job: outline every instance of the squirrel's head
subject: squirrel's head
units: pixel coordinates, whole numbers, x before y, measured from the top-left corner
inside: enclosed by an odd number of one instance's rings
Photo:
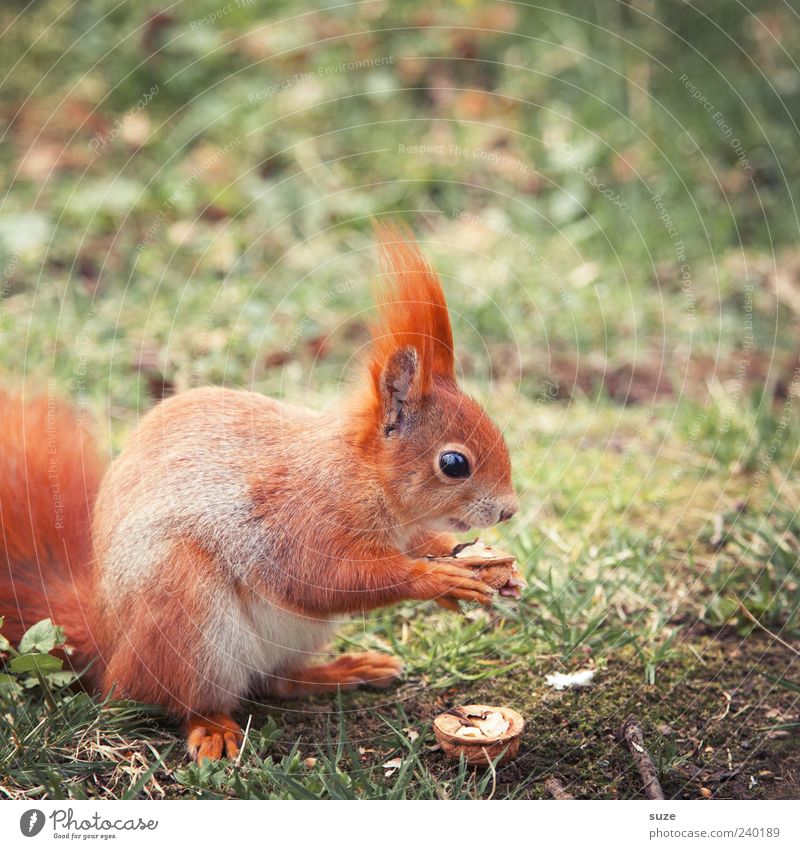
[[[511,517],[519,507],[511,479],[511,464],[503,436],[478,403],[462,393],[456,381],[452,333],[445,299],[439,279],[409,234],[380,224],[378,230],[384,280],[377,293],[379,320],[372,328],[369,393],[363,447],[375,453],[375,466],[398,520],[410,528],[465,531],[472,527],[487,527]]]

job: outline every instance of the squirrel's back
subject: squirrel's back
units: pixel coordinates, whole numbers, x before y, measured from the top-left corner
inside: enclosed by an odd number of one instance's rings
[[[321,647],[331,633],[329,620],[294,612],[279,589],[280,583],[295,584],[294,564],[301,558],[312,506],[303,494],[301,466],[326,427],[323,415],[244,391],[208,388],[189,391],[164,402],[144,417],[104,479],[95,509],[94,536],[105,645],[112,660],[107,682],[125,682],[125,694],[167,704],[178,714],[183,708],[166,688],[186,696],[187,689],[204,688],[214,706],[224,709],[226,695],[239,697],[255,679]],[[148,668],[133,668],[147,651]]]
[[[186,392],[162,402],[142,419],[119,456],[114,460],[100,490],[95,513],[94,530],[95,549],[106,586],[115,594],[141,586],[149,568],[175,537],[188,533],[201,545],[215,546],[214,532],[230,522],[232,510],[243,500],[248,463],[252,463],[252,452],[247,456],[248,443],[253,443],[254,433],[247,433],[248,421],[253,429],[260,417],[274,414],[275,402],[252,394],[220,389],[203,389]]]
[[[188,539],[221,561],[220,566],[234,571],[246,568],[255,552],[246,551],[253,523],[253,486],[259,477],[275,489],[286,478],[286,497],[291,501],[297,453],[308,451],[308,439],[320,429],[321,415],[246,391],[204,387],[184,393],[161,403],[144,417],[104,479],[97,501],[94,526],[95,551],[107,589],[117,595],[141,587],[175,539]],[[285,506],[286,498],[274,498],[274,510]]]

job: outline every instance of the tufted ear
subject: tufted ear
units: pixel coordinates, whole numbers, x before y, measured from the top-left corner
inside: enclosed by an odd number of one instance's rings
[[[444,293],[437,275],[408,232],[396,227],[377,224],[376,231],[380,241],[382,280],[376,287],[377,320],[372,329],[372,359],[370,367],[375,386],[379,388],[379,377],[390,356],[399,349],[408,346],[414,347],[417,359],[417,373],[416,382],[423,397],[430,392],[435,376],[455,384],[455,376],[452,332]]]
[[[414,399],[419,370],[419,356],[414,346],[405,346],[396,350],[387,358],[380,376],[380,390],[383,412],[382,427],[385,436],[395,433],[402,433],[407,426]]]

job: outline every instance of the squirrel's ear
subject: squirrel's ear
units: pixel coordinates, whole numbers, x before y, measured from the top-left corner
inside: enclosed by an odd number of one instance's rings
[[[402,431],[406,424],[419,367],[419,359],[416,349],[410,345],[396,350],[387,358],[380,376],[380,389],[383,411],[382,429],[386,436],[394,432]]]

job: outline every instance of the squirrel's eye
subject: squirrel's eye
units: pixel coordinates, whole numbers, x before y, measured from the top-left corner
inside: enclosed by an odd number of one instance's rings
[[[463,454],[453,451],[448,451],[440,455],[439,462],[439,466],[444,475],[453,478],[467,478],[470,474],[470,466],[468,460]]]

